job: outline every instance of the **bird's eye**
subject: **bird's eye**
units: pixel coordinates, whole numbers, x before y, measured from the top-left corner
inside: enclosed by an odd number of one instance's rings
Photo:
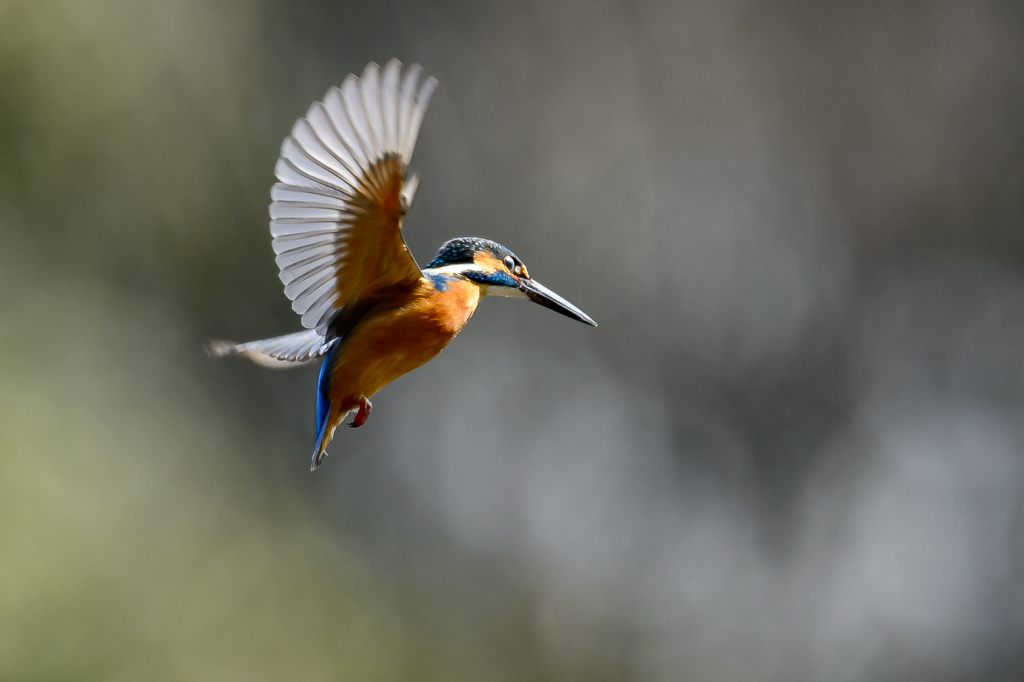
[[[511,256],[507,256],[503,258],[503,263],[506,268],[511,271],[515,269],[515,262]]]

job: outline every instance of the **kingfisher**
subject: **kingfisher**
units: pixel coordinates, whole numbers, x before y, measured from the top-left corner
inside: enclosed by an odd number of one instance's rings
[[[518,256],[498,243],[477,236],[447,240],[423,270],[418,266],[402,238],[402,220],[413,204],[420,175],[407,172],[423,117],[438,81],[415,64],[406,69],[394,59],[381,68],[371,61],[360,78],[350,74],[340,87],[333,87],[297,121],[283,144],[274,172],[279,181],[271,188],[270,229],[280,278],[305,331],[241,344],[213,340],[208,347],[213,356],[242,355],[264,366],[283,368],[321,361],[316,404],[316,438],[310,470],[319,468],[337,427],[354,411],[351,427],[363,426],[371,412],[370,398],[387,384],[436,357],[465,326],[485,295],[525,298],[585,324],[597,326],[586,313],[536,281]]]

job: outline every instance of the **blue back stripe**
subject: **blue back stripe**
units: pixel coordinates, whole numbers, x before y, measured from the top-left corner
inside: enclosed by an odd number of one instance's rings
[[[333,373],[333,366],[342,345],[340,342],[335,344],[323,361],[319,375],[317,391],[316,434],[318,442],[324,429],[330,412],[331,402],[329,397],[331,380]]]

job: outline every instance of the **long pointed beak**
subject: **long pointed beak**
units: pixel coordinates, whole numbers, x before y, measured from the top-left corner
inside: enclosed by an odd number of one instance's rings
[[[519,289],[532,301],[561,314],[589,325],[597,327],[597,323],[580,309],[557,294],[535,281],[522,278],[519,282]]]

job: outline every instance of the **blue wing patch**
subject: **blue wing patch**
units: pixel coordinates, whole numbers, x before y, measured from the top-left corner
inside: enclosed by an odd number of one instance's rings
[[[453,278],[451,275],[440,273],[436,274],[428,274],[426,275],[431,281],[436,291],[447,291],[449,287],[449,284]]]

